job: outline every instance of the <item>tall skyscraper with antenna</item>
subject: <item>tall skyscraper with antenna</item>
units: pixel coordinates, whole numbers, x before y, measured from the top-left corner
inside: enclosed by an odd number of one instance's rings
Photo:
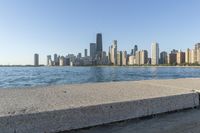
[[[102,48],[103,50],[102,43],[102,34],[101,33],[97,33],[96,38],[96,48],[97,58],[98,62],[101,62],[102,58]]]

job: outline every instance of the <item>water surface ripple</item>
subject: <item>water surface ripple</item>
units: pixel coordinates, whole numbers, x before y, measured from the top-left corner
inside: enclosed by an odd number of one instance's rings
[[[200,68],[186,67],[0,67],[0,88],[20,88],[27,87],[52,85],[61,84],[87,83],[94,82],[102,82],[123,81],[147,80],[150,79],[165,79],[188,78],[193,78],[200,77]]]

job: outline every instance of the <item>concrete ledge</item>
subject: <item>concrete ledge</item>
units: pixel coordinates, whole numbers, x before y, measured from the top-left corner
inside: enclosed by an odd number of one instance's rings
[[[189,109],[160,114],[153,117],[146,117],[128,120],[113,123],[86,128],[82,129],[60,132],[61,133],[199,133],[200,129],[200,111],[199,107],[194,109]]]
[[[192,87],[187,89],[179,87],[179,85],[167,86],[166,82],[178,82],[181,80],[170,80],[160,81],[158,80],[155,84],[149,81],[126,82],[106,83],[75,85],[55,86],[44,88],[21,89],[7,90],[0,90],[0,131],[4,133],[45,133],[56,132],[87,127],[129,119],[141,117],[178,110],[199,106],[199,95],[195,92],[192,91]],[[181,79],[189,82],[191,79]],[[199,78],[195,84],[200,84]]]

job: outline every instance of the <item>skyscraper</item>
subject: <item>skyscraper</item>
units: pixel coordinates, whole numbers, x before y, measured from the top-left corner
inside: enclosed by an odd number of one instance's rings
[[[54,62],[56,62],[58,57],[57,54],[54,54]]]
[[[151,50],[151,64],[154,65],[158,65],[159,63],[159,44],[155,42],[156,43],[152,43]]]
[[[138,52],[138,46],[136,45],[134,45],[134,49],[131,50],[131,55],[137,56],[136,55],[137,50]]]
[[[54,65],[57,66],[59,65],[59,59],[57,54],[54,54]]]
[[[97,52],[98,54],[100,52],[101,54],[102,50],[102,34],[101,33],[97,33],[96,39],[97,49],[96,48]]]
[[[115,40],[114,39],[113,44],[110,49],[110,60],[111,64],[116,65],[117,65],[117,40]]]
[[[147,50],[144,50],[140,51],[140,65],[142,65],[147,64],[148,60],[148,54]]]
[[[195,58],[194,56],[195,60],[194,58],[195,62],[195,63],[200,64],[200,43],[196,43],[195,46]]]
[[[122,54],[122,65],[125,66],[127,65],[127,51],[123,51]]]
[[[197,60],[195,59],[196,57],[196,51],[197,50],[193,49],[191,51],[191,64],[195,64]]]
[[[200,43],[196,43],[195,45],[195,49],[200,49]]]
[[[135,45],[133,50],[133,54],[135,57],[137,50],[138,52],[138,47],[139,46]]]
[[[198,49],[197,50],[197,63],[200,64],[200,48]]]
[[[136,60],[136,64],[139,65],[140,65],[140,55],[141,57],[140,51],[137,51],[135,56]]]
[[[102,34],[101,33],[97,33],[96,38],[96,48],[97,56],[97,60],[98,64],[101,63],[102,59]]]
[[[66,60],[64,56],[61,56],[59,60],[59,65],[61,66],[65,66],[66,64]]]
[[[52,62],[51,55],[48,55],[47,58],[47,66],[52,66]]]
[[[105,51],[103,51],[102,54],[102,63],[103,65],[107,65],[109,63],[108,60],[108,56],[107,56]]]
[[[76,58],[77,57],[73,54],[69,54],[65,57],[68,58],[69,58],[69,62],[70,66],[73,66],[75,62]]]
[[[177,54],[177,58],[176,61],[177,59],[177,64],[180,64],[185,63],[185,52],[179,51]]]
[[[169,52],[168,59],[168,64],[175,65],[176,65],[177,61],[177,56],[178,50],[173,49],[171,52],[170,54]]]
[[[117,54],[117,64],[118,66],[122,66],[122,51],[118,51]]]
[[[168,53],[164,51],[160,53],[160,64],[167,64],[168,63],[167,58],[168,60],[167,54]]]
[[[129,58],[129,60],[128,65],[132,65],[136,64],[136,59],[134,55],[130,55]]]
[[[78,53],[77,57],[78,59],[82,58],[82,54],[80,53]]]
[[[189,48],[186,50],[185,57],[185,63],[190,64],[191,62],[191,50]]]
[[[34,66],[39,66],[39,54],[34,54]]]
[[[96,43],[90,43],[90,57],[92,57],[92,59],[95,59],[96,53]]]
[[[87,49],[85,49],[84,52],[85,57],[89,56],[87,54]]]
[[[108,63],[111,64],[111,46],[109,46],[108,55]]]

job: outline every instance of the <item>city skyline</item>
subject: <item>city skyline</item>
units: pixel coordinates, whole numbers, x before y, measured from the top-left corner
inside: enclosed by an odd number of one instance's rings
[[[54,53],[53,58],[50,53],[46,57],[47,61],[46,64],[41,64],[40,61],[39,54],[37,53],[34,54],[34,59],[33,64],[25,64],[28,66],[41,66],[45,65],[50,66],[83,66],[104,65],[124,66],[129,65],[158,65],[162,64],[169,65],[182,65],[185,63],[189,65],[190,64],[200,64],[200,43],[195,43],[195,45],[191,48],[187,48],[185,51],[173,49],[169,52],[166,52],[166,50],[160,51],[159,44],[160,43],[156,42],[151,43],[150,57],[148,54],[148,50],[144,49],[140,49],[139,50],[138,45],[134,45],[133,49],[127,50],[131,52],[130,53],[125,50],[124,51],[119,49],[118,48],[117,40],[113,40],[112,44],[108,49],[108,53],[107,51],[103,51],[102,46],[103,48],[103,40],[102,33],[97,33],[96,36],[96,43],[90,43],[89,45],[89,49],[85,48],[83,53],[79,52],[77,55],[73,53],[68,53],[64,55],[59,55],[61,54]],[[87,54],[89,50],[90,54]],[[16,65],[20,65],[22,64],[18,64]]]
[[[134,46],[134,45],[138,45],[140,50],[146,49],[150,55],[151,51],[151,42],[157,42],[160,44],[160,51],[167,51],[168,53],[173,49],[185,51],[196,43],[200,42],[199,33],[200,35],[200,21],[198,7],[200,5],[200,1],[196,0],[188,1],[184,0],[178,1],[171,0],[167,1],[151,0],[153,1],[141,0],[142,1],[122,0],[117,1],[111,0],[110,1],[104,0],[100,1],[94,0],[89,0],[83,1],[79,0],[63,1],[56,2],[52,0],[46,1],[33,0],[27,1],[23,0],[15,1],[10,0],[6,1],[0,1],[0,47],[0,64],[8,65],[27,64],[33,64],[32,60],[34,53],[38,53],[40,56],[40,64],[46,64],[46,55],[56,53],[60,55],[64,55],[71,53],[77,54],[81,52],[84,56],[84,49],[89,49],[89,44],[95,42],[96,38],[94,34],[101,32],[103,35],[103,51],[109,52],[107,51],[113,40],[117,40],[119,49],[130,53]]]
[[[172,49],[169,53],[165,51],[166,50],[160,52],[159,43],[154,41],[151,45],[151,50],[150,55],[152,56],[149,56],[148,51],[145,49],[140,49],[139,50],[138,45],[134,45],[134,48],[130,50],[130,54],[127,50],[122,50],[118,49],[118,41],[114,39],[111,46],[110,44],[108,52],[102,50],[103,44],[102,45],[103,36],[102,38],[102,33],[97,33],[96,36],[96,43],[91,43],[89,44],[90,50],[90,55],[87,54],[88,49],[84,49],[84,53],[83,57],[81,52],[76,55],[74,54],[58,55],[55,53],[53,57],[51,55],[47,55],[47,66],[92,66],[101,65],[122,66],[130,66],[135,65],[139,66],[144,65],[154,65],[152,66],[159,65],[200,65],[200,43],[196,43],[192,49],[188,48],[185,52],[181,50]],[[39,66],[37,62],[36,64],[35,62],[39,60],[38,57],[40,55],[35,54],[34,57],[34,62],[35,66]]]

